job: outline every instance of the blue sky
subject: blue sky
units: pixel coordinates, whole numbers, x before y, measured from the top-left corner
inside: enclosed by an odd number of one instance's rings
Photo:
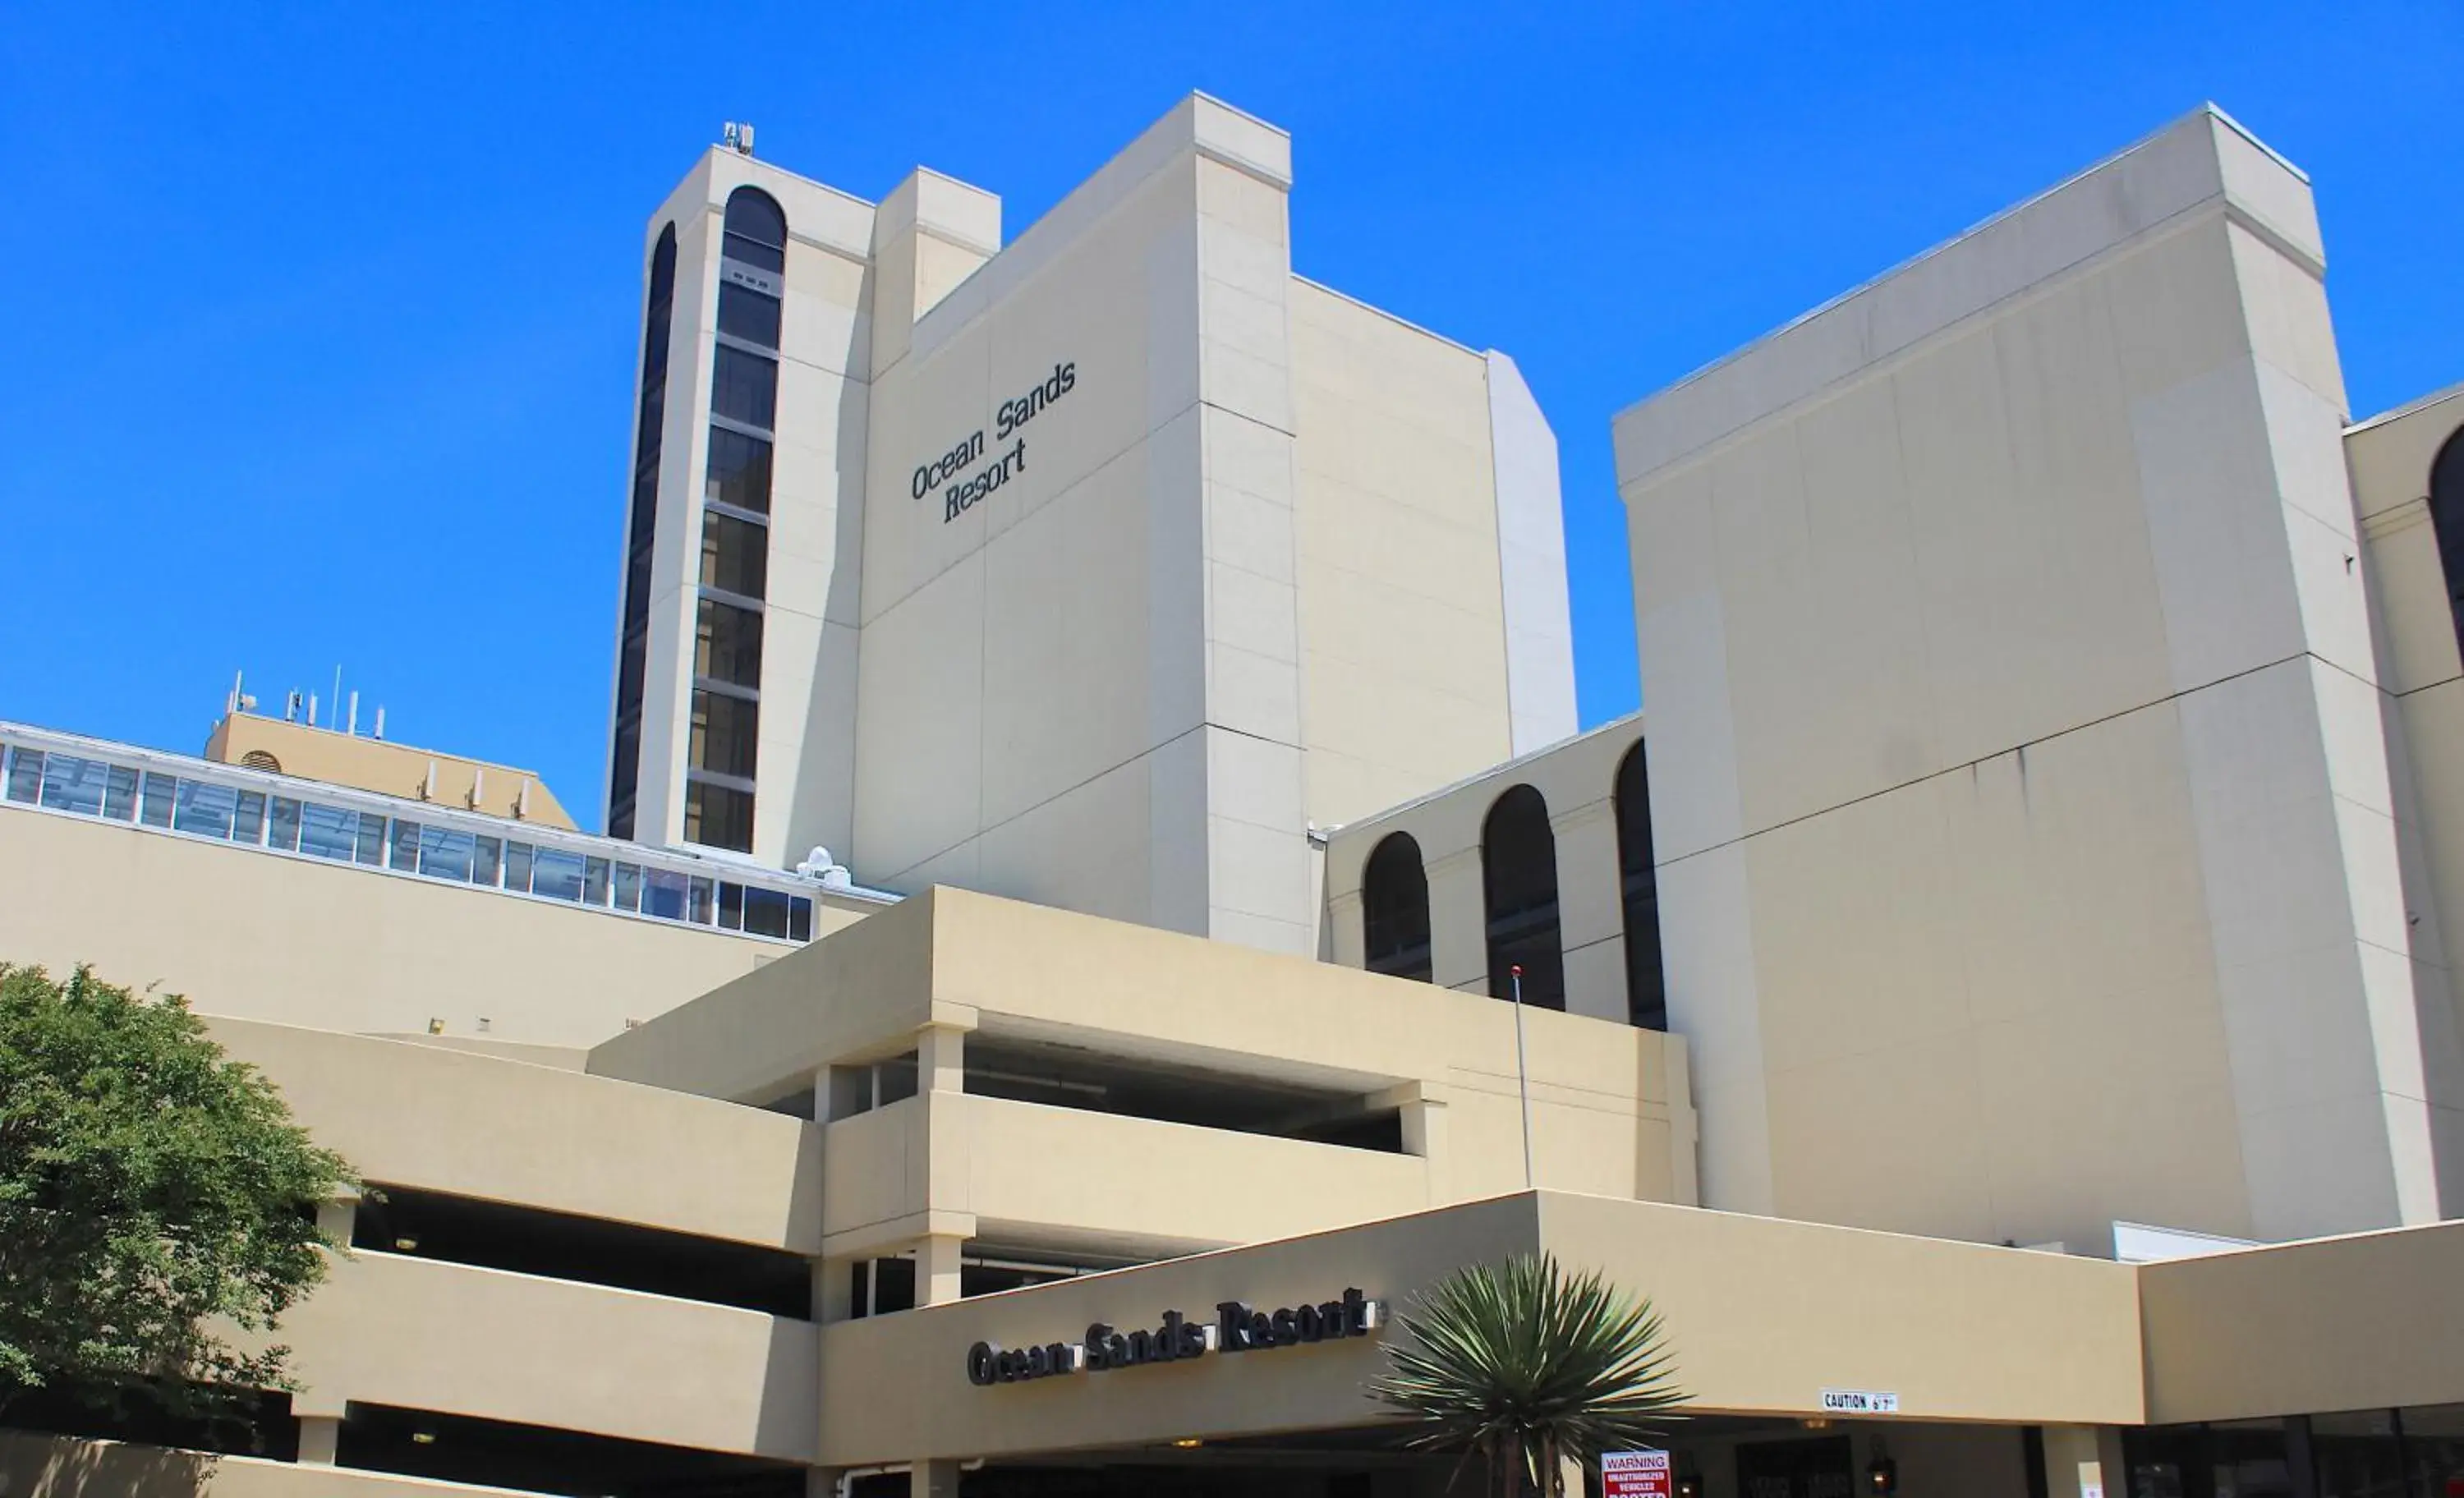
[[[1582,717],[1596,723],[1639,700],[1622,520],[1611,482],[1608,416],[1712,358],[2213,99],[2316,179],[2352,408],[2367,414],[2464,375],[2464,4],[1801,6],[1728,5],[777,5],[738,0],[723,7],[16,8],[0,31],[0,282],[10,289],[0,363],[0,571],[13,640],[0,654],[0,716],[193,751],[237,668],[264,698],[344,681],[388,706],[391,736],[536,766],[585,822],[597,819],[645,217],[727,118],[757,121],[762,156],[870,198],[920,162],[1002,194],[1014,234],[1190,88],[1212,92],[1294,133],[1294,268],[1468,343],[1515,355],[1562,444]]]

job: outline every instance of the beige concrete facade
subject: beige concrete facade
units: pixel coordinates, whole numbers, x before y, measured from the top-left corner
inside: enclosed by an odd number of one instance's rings
[[[531,771],[341,731],[234,711],[216,723],[203,753],[207,760],[466,809],[570,831],[575,825],[549,788]]]
[[[1309,954],[1317,940],[1309,826],[1362,815],[1574,730],[1554,439],[1510,360],[1475,352],[1292,276],[1288,252],[1289,139],[1273,127],[1199,95],[1184,101],[1008,244],[997,196],[921,170],[874,207],[730,151],[713,151],[651,222],[645,253],[677,225],[677,319],[669,355],[634,836],[681,841],[698,566],[721,222],[731,194],[754,187],[779,202],[789,223],[765,595],[752,853],[786,865],[818,844],[843,850],[869,882],[902,891],[952,883],[1277,951]]]
[[[1633,541],[1671,1022],[1691,1043],[1704,1112],[1705,1199],[1716,1205],[1959,1237],[2098,1246],[2117,1217],[2270,1240],[2436,1219],[2443,1211],[2433,1124],[2457,1060],[2437,952],[2409,915],[2367,581],[2342,454],[2343,398],[2307,179],[2219,115],[2206,110],[1621,414],[1615,433]]]

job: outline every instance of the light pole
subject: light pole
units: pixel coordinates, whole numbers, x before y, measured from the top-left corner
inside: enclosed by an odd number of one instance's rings
[[[1514,1021],[1518,1091],[1521,1113],[1523,1156],[1527,1191],[1535,1185],[1533,1166],[1529,1098],[1526,1056],[1521,981],[1523,970],[1519,963],[1509,967]]]

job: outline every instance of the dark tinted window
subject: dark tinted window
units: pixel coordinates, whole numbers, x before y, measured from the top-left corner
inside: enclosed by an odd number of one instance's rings
[[[627,525],[627,554],[621,616],[620,644],[617,693],[619,707],[609,780],[608,830],[614,836],[630,838],[638,770],[638,719],[646,662],[639,641],[646,632],[650,584],[650,547],[655,529],[656,496],[676,259],[676,235],[671,224],[662,229],[651,257],[644,320],[644,351],[640,375],[634,474]]]
[[[1518,784],[1498,797],[1483,826],[1483,861],[1490,993],[1502,999],[1511,995],[1511,969],[1521,966],[1523,1001],[1540,1006],[1562,1010],[1565,997],[1553,837],[1544,798],[1529,784]]]
[[[684,833],[687,842],[744,852],[751,850],[752,796],[739,790],[699,782],[688,783]],[[693,919],[707,921],[707,913],[694,913]]]
[[[721,344],[715,351],[713,407],[714,412],[743,424],[767,430],[775,425],[777,363],[771,359]]]
[[[717,319],[719,332],[771,348],[778,347],[781,328],[781,304],[778,299],[732,282],[722,282],[719,293]]]
[[[766,528],[725,514],[711,511],[704,516],[703,541],[699,581],[704,585],[757,599],[763,598],[766,584]]]
[[[759,688],[759,680],[762,616],[757,612],[705,598],[698,606],[694,669],[697,675],[746,687]]]
[[[2429,503],[2460,650],[2464,650],[2464,428],[2450,436],[2432,464]]]
[[[1666,993],[1662,966],[1644,744],[1638,740],[1620,764],[1615,783],[1614,802],[1619,849],[1624,941],[1630,1021],[1637,1026],[1663,1031],[1667,1028]]]
[[[692,698],[691,762],[693,767],[749,781],[755,773],[758,705],[753,701],[707,690],[695,690]]]
[[[768,440],[715,426],[711,430],[706,498],[755,513],[767,514],[770,504],[772,445]]]
[[[1428,895],[1422,857],[1415,839],[1398,831],[1379,842],[1364,868],[1362,890],[1365,966],[1371,971],[1426,981],[1432,978]]]
[[[737,188],[730,197],[725,212],[724,255],[773,273],[782,272],[786,229],[783,213],[773,198],[750,187]]]

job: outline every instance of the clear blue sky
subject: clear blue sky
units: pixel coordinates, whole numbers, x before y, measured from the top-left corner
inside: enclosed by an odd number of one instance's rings
[[[1772,6],[1759,4],[1493,5],[853,5],[736,3],[658,11],[619,6],[190,8],[15,7],[0,29],[0,572],[11,639],[0,652],[0,716],[193,752],[237,667],[269,703],[288,685],[326,692],[334,670],[388,709],[392,737],[534,765],[587,823],[597,823],[645,217],[727,118],[756,121],[762,156],[870,198],[920,162],[1002,194],[1014,234],[1190,88],[1208,90],[1293,132],[1295,269],[1467,342],[1516,356],[1561,439],[1583,720],[1615,716],[1639,700],[1622,521],[1611,482],[1608,416],[1692,368],[2212,99],[2315,177],[2352,408],[2365,414],[2464,377],[2464,4]]]

